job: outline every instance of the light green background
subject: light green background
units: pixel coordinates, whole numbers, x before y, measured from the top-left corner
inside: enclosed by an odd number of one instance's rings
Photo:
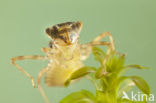
[[[45,103],[41,96],[38,90],[33,88],[29,79],[16,69],[10,62],[10,58],[16,56],[20,55],[24,55],[43,54],[40,49],[48,46],[49,38],[45,35],[44,31],[46,27],[49,27],[55,24],[64,22],[69,21],[76,21],[81,20],[84,24],[81,34],[80,42],[85,43],[90,41],[99,34],[106,31],[110,31],[112,33],[115,40],[117,51],[124,53],[127,55],[126,63],[132,64],[136,63],[142,65],[147,66],[151,68],[149,71],[145,70],[141,71],[137,70],[132,70],[126,74],[130,75],[134,75],[136,74],[142,76],[149,84],[153,92],[156,96],[156,64],[155,60],[156,56],[156,39],[156,0],[0,0],[0,67],[0,103]],[[94,88],[90,82],[86,80],[81,80],[81,81],[72,85],[68,88],[47,88],[43,83],[46,93],[48,97],[52,103],[56,103],[69,93],[82,89],[90,90],[94,92]],[[23,62],[17,62],[20,64],[29,72],[35,77],[37,77],[37,73],[44,67],[46,66],[47,62],[39,61],[25,61]],[[86,61],[86,65],[92,65],[96,66],[92,59]]]

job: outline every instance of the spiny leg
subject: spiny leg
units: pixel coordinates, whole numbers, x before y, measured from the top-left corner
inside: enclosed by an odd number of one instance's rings
[[[101,39],[107,36],[108,36],[110,40],[111,46],[112,51],[119,55],[124,55],[120,53],[115,50],[114,40],[113,39],[112,34],[108,32],[105,32],[101,34],[95,38],[92,42],[100,41]]]
[[[52,48],[42,48],[42,51],[45,53],[49,53],[50,52]]]
[[[11,59],[11,63],[18,69],[22,72],[28,77],[29,77],[32,82],[33,87],[36,88],[34,80],[34,78],[27,72],[21,67],[15,63],[15,61],[26,60],[44,60],[47,58],[44,56],[39,56],[35,55],[33,56],[19,56],[12,58]]]
[[[92,43],[100,41],[101,39],[107,36],[109,37],[111,45],[112,50],[115,51],[115,47],[113,38],[111,33],[107,32],[105,32],[101,34],[95,38],[92,42]]]
[[[106,52],[110,53],[108,52],[111,50],[111,46],[109,42],[103,41],[99,41],[97,42],[92,42],[84,44],[81,44],[80,47],[80,52],[81,56],[80,54],[81,58],[80,56],[81,60],[86,60],[88,58],[91,51],[91,48],[95,46],[102,45],[110,47],[107,49],[110,49]]]
[[[42,77],[48,70],[48,68],[45,68],[41,70],[38,75],[37,80],[38,87],[40,91],[41,94],[46,102],[47,103],[49,103],[49,101],[46,95],[45,94],[45,93],[41,85],[40,86],[40,81]]]
[[[103,73],[106,74],[107,74],[107,72],[105,68],[105,64],[108,58],[111,51],[111,50],[115,52],[117,52],[115,50],[114,41],[112,36],[113,35],[108,32],[104,32],[106,33],[103,33],[98,36],[91,42],[92,46],[97,45],[104,45],[108,47],[108,49],[105,57],[102,64]],[[108,36],[110,40],[110,43],[101,41],[100,40],[105,37]]]

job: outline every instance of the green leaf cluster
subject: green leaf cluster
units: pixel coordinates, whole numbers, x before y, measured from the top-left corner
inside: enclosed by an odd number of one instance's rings
[[[92,50],[95,60],[99,62],[100,63],[100,67],[95,67],[85,66],[79,69],[73,73],[72,74],[68,80],[66,81],[65,86],[68,86],[72,80],[74,80],[85,77],[89,79],[95,86],[96,90],[96,94],[94,94],[86,90],[82,90],[77,92],[72,93],[60,101],[60,103],[146,103],[146,101],[139,102],[135,101],[132,101],[128,99],[124,99],[122,98],[123,92],[127,92],[131,90],[134,86],[136,86],[145,94],[149,95],[150,93],[150,88],[146,82],[143,78],[135,75],[129,76],[123,76],[123,72],[124,73],[128,70],[134,68],[141,70],[144,69],[148,69],[147,67],[143,67],[139,65],[136,64],[132,65],[125,65],[125,55],[116,53],[115,51],[111,51],[111,52],[108,56],[108,57],[104,66],[103,67],[103,62],[106,57],[106,53],[104,51],[97,47],[94,47]]]

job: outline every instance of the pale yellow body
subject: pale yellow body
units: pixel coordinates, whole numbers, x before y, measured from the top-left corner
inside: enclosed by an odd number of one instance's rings
[[[81,44],[76,44],[78,45],[67,46],[69,47],[63,47],[59,48],[55,47],[51,49],[48,50],[50,51],[46,53],[48,53],[48,57],[50,61],[47,68],[48,68],[48,69],[45,79],[45,83],[49,86],[64,86],[65,81],[67,80],[74,71],[82,67],[83,65],[82,60],[83,55],[82,51],[84,51],[80,45]],[[89,53],[91,52],[86,52]],[[85,56],[87,56],[86,54]]]

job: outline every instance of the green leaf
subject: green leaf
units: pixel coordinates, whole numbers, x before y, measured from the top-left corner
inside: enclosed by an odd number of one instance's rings
[[[132,89],[132,87],[135,85],[134,82],[131,80],[132,79],[126,76],[123,76],[117,79],[119,80],[115,81],[117,82],[116,85],[116,89],[118,90],[117,93],[117,97],[120,98],[122,97],[123,93],[123,92],[127,92]]]
[[[101,67],[97,69],[95,74],[95,78],[98,79],[100,79],[103,75],[103,71]]]
[[[106,63],[106,70],[109,72],[116,72],[118,75],[122,69],[123,69],[125,60],[125,56],[123,55],[118,55],[120,56],[114,55],[112,56],[114,57],[109,58]]]
[[[107,81],[106,78],[101,78],[100,81],[101,91],[105,91],[109,86]]]
[[[140,70],[145,69],[149,69],[149,67],[145,67],[135,64],[131,65],[128,65],[123,68],[127,69],[131,68],[142,69]]]
[[[71,76],[70,77],[71,80],[77,79],[86,75],[89,73],[92,73],[96,71],[96,68],[87,66],[86,66],[84,67],[83,67],[73,72]]]
[[[93,47],[92,50],[95,60],[96,60],[102,64],[106,54],[105,55],[104,51],[97,47]]]
[[[144,93],[148,95],[150,94],[150,88],[147,83],[144,79],[138,76],[130,76],[130,77],[139,89]]]
[[[96,93],[96,97],[97,103],[103,103],[101,102],[105,103],[109,103],[110,101],[108,97],[108,93],[107,92],[105,93],[101,91],[97,90]]]
[[[65,86],[68,86],[71,80],[77,79],[85,76],[90,73],[92,73],[96,71],[96,68],[92,67],[84,66],[86,67],[83,67],[73,72],[69,78],[70,79],[67,79],[66,83],[65,81]]]
[[[115,92],[113,91],[101,91],[97,90],[96,93],[96,99],[97,103],[116,103],[117,99],[116,101],[115,95]]]
[[[90,92],[86,90],[82,90],[80,91],[71,93],[71,94],[67,96],[58,103],[96,103],[96,99],[94,95]]]

